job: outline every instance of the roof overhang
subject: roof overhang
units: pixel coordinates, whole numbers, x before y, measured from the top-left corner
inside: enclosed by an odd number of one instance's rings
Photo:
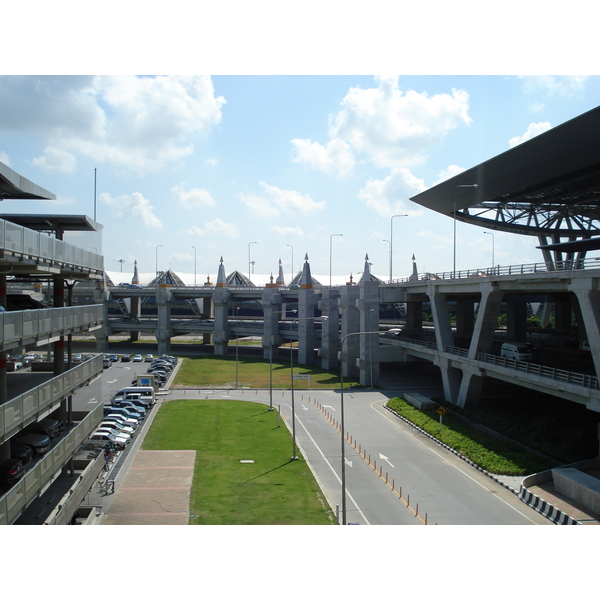
[[[582,229],[588,228],[590,233],[599,231],[589,226],[591,222],[600,220],[600,106],[544,133],[427,190],[411,198],[414,202],[444,215],[453,216],[455,211],[457,220],[493,229],[532,235],[555,233],[562,235],[583,235],[581,230],[569,231],[568,219],[583,222]],[[520,215],[520,220],[510,218],[510,212]],[[486,218],[485,211],[495,211]],[[553,213],[552,219],[541,215]],[[477,188],[465,189],[473,184],[477,184]]]
[[[24,178],[4,164],[0,162],[0,200],[11,199],[50,200],[55,200],[56,196],[39,186]]]
[[[98,231],[103,228],[102,225],[84,215],[63,215],[51,214],[42,215],[28,214],[0,214],[0,218],[35,231],[52,231],[58,234],[68,231],[85,231],[89,232]]]

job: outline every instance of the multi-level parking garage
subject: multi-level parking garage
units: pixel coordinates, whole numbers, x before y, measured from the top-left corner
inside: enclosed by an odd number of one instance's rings
[[[109,286],[105,295],[106,316],[104,329],[97,331],[99,342],[105,345],[110,334],[122,331],[153,333],[157,338],[160,352],[168,352],[172,337],[188,334],[203,334],[206,343],[213,343],[215,354],[225,354],[230,340],[249,335],[260,337],[265,358],[273,356],[284,343],[297,340],[299,363],[320,362],[325,369],[342,369],[345,376],[360,376],[361,384],[378,384],[380,364],[402,361],[430,361],[439,367],[446,399],[461,405],[476,405],[486,376],[558,396],[600,412],[600,390],[597,379],[600,357],[600,262],[587,256],[588,251],[600,248],[598,202],[600,198],[600,109],[595,109],[434,187],[410,200],[473,226],[537,237],[543,261],[529,265],[494,266],[488,269],[420,275],[385,283],[371,276],[367,259],[361,282],[337,287],[320,286],[311,277],[308,256],[298,282],[285,286],[281,273],[275,284],[258,288],[247,282],[228,283],[222,261],[216,283],[192,288],[156,281],[154,286],[132,289]],[[506,340],[532,343],[538,352],[536,360],[524,362],[499,357],[499,344]],[[401,304],[405,310],[401,336],[378,335],[392,326],[380,320],[384,308]],[[532,335],[527,328],[528,309],[542,305],[543,332]],[[173,313],[182,300],[195,301],[199,309],[185,318]],[[111,317],[107,307],[126,300],[131,310],[125,315]],[[145,317],[139,306],[150,296],[156,312]],[[497,329],[498,315],[506,315],[506,328]],[[431,314],[431,323],[423,323],[425,306]],[[585,342],[591,352],[579,354],[579,346]],[[243,316],[251,304],[255,316]]]
[[[64,241],[65,234],[72,231],[83,232],[91,236],[99,236],[100,225],[83,216],[0,215],[0,306],[7,308],[7,295],[26,289],[38,290],[45,286],[52,298],[51,306],[37,309],[0,311],[0,465],[15,465],[15,445],[26,446],[22,433],[38,430],[46,418],[63,424],[60,434],[52,438],[49,446],[35,446],[33,458],[20,461],[20,478],[7,481],[4,476],[0,482],[0,524],[17,524],[22,521],[44,524],[69,523],[103,466],[103,459],[81,460],[76,457],[77,450],[102,419],[102,407],[84,412],[73,410],[72,396],[83,386],[94,385],[103,369],[101,355],[74,366],[70,351],[70,337],[102,327],[104,312],[101,304],[71,306],[73,284],[78,281],[103,282],[103,257],[97,253]],[[54,195],[27,180],[0,162],[0,199],[22,200],[24,207],[29,199],[54,199]],[[30,370],[17,370],[19,356],[31,351],[42,359]],[[89,246],[101,247],[97,238]]]

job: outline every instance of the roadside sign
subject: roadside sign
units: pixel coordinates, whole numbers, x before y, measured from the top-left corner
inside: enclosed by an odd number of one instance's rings
[[[442,416],[446,413],[446,409],[441,406],[439,408],[438,406],[437,413],[441,416]]]
[[[310,380],[311,376],[310,374],[296,374],[292,376],[294,380]]]

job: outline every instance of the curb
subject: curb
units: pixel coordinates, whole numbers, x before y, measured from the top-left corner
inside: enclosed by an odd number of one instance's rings
[[[408,425],[437,444],[453,454],[509,491],[514,494],[523,502],[554,523],[561,525],[576,525],[580,523],[558,509],[529,491],[522,485],[518,491],[500,480],[494,475],[490,473],[442,442],[384,404],[384,408]]]

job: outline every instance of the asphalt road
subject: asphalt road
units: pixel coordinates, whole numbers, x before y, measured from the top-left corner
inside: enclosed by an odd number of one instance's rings
[[[351,440],[345,441],[346,520],[347,524],[380,525],[421,525],[426,524],[453,525],[524,525],[552,523],[522,502],[504,487],[400,420],[383,407],[388,398],[398,394],[390,390],[383,392],[365,389],[344,392],[345,427]],[[342,514],[341,436],[339,426],[341,407],[339,391],[315,391],[301,388],[295,390],[294,399],[297,447],[316,477],[333,511]],[[74,409],[90,409],[90,404],[109,401],[111,396],[122,387],[129,386],[136,373],[144,373],[148,367],[145,363],[117,363],[103,373],[103,391],[96,385],[79,391],[74,401]],[[188,390],[181,398],[224,398],[269,403],[269,390],[201,390],[193,392]],[[291,390],[274,390],[273,405],[291,431]],[[172,391],[170,397],[177,397],[182,392]],[[290,442],[290,458],[294,447]]]

